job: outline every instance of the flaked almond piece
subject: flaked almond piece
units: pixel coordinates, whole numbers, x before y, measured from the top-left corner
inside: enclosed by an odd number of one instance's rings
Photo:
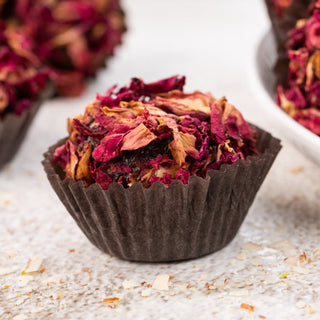
[[[251,258],[250,263],[255,266],[262,267],[262,263],[263,263],[261,259],[255,258],[253,259],[252,260]]]
[[[308,257],[308,256],[304,251],[301,255],[297,256],[292,256],[285,259],[285,262],[290,265],[295,266],[304,265],[310,262],[311,261]]]
[[[310,305],[306,305],[305,308],[307,314],[312,314],[316,312],[315,308],[314,308]]]
[[[169,290],[169,275],[165,274],[161,274],[163,275],[158,275],[154,282],[152,286],[152,289],[165,291]]]
[[[320,257],[320,248],[318,248],[314,250],[312,254],[312,259],[314,259],[318,257],[319,255]]]
[[[228,294],[231,296],[237,297],[241,297],[248,296],[249,295],[249,291],[244,289],[242,290],[238,290],[232,291]]]
[[[34,256],[33,258],[29,259],[29,260],[23,272],[23,274],[28,274],[41,271],[42,264],[43,262],[43,258],[40,256]]]
[[[215,290],[223,288],[226,286],[226,282],[212,282],[210,285],[208,282],[204,285],[206,285],[207,290]]]
[[[254,243],[250,241],[246,243],[242,246],[242,250],[249,251],[249,252],[253,252],[258,251],[263,249],[261,245]]]
[[[148,298],[151,294],[151,289],[147,288],[147,289],[142,290],[141,295],[143,297]]]
[[[16,316],[11,320],[26,320],[29,318],[24,314],[20,314]]]
[[[134,279],[128,279],[127,281],[127,279],[123,281],[122,285],[124,289],[130,289],[138,287],[140,287],[140,284]]]
[[[307,269],[299,266],[292,266],[290,267],[291,271],[292,271],[299,274],[308,274],[311,272]]]
[[[190,284],[182,282],[175,282],[174,285],[174,287],[179,289],[181,290],[185,290],[190,288]]]
[[[31,310],[32,315],[33,314],[41,313],[41,312],[45,309],[41,307],[37,307]]]
[[[212,275],[208,274],[201,274],[200,276],[200,280],[203,281],[209,281],[214,277]]]
[[[0,276],[4,276],[9,274],[13,272],[14,271],[8,268],[2,268],[1,266],[0,271]]]
[[[61,300],[59,304],[59,308],[60,310],[64,310],[66,307],[66,301],[65,300]]]
[[[282,251],[284,254],[288,254],[296,252],[296,250],[292,244],[291,244],[289,240],[283,240],[275,242],[269,246],[272,248],[276,250]]]
[[[245,252],[241,251],[237,256],[237,259],[241,261],[244,261],[246,259],[246,255]]]
[[[236,264],[236,260],[235,259],[231,259],[229,263],[230,263],[231,266],[234,266]]]
[[[298,257],[296,256],[292,256],[284,259],[285,263],[287,263],[289,265],[293,266],[297,266],[298,264]]]
[[[48,277],[45,281],[44,279],[44,283],[49,284],[59,284],[63,283],[66,279],[66,277],[65,276],[60,274],[55,274],[57,275],[54,275],[50,277]]]
[[[30,275],[26,275],[18,277],[18,283],[19,287],[26,287],[29,283],[30,282],[34,280],[34,277]]]

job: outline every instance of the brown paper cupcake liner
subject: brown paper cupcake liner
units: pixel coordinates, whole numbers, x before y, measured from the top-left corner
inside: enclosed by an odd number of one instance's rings
[[[50,97],[53,91],[51,82],[41,93],[38,100],[33,103],[33,105],[26,110],[20,115],[17,115],[12,113],[6,114],[2,120],[0,117],[0,169],[7,163],[12,160],[15,155],[19,149],[36,114],[39,108],[43,101]]]
[[[73,182],[71,178],[63,179],[63,171],[53,160],[53,153],[56,148],[64,143],[66,139],[61,140],[50,148],[44,155],[43,165],[52,187],[80,228],[90,241],[97,247],[106,253],[126,260],[150,262],[162,262],[183,260],[200,257],[216,251],[224,247],[234,238],[254,199],[257,192],[281,147],[280,141],[261,129],[254,127],[258,132],[258,138],[257,147],[259,151],[258,155],[248,157],[246,161],[239,160],[235,165],[223,165],[220,170],[209,170],[206,179],[195,176],[191,177],[188,184],[184,185],[179,181],[175,181],[168,187],[158,181],[146,190],[139,182],[125,189],[122,185],[115,183],[110,186],[108,190],[104,190],[96,182],[85,189],[83,181]]]
[[[309,8],[313,0],[293,0],[291,5],[283,10],[283,15],[280,17],[277,15],[272,4],[272,0],[265,0],[266,5],[271,22],[273,32],[277,46],[278,59],[274,67],[274,71],[277,77],[277,83],[286,84],[287,78],[289,61],[287,57],[287,51],[285,46],[288,39],[288,32],[295,27],[296,23],[299,19],[303,19],[309,17]]]

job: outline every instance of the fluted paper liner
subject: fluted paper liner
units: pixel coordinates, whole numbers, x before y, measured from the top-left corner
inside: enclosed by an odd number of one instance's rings
[[[139,182],[128,188],[117,183],[111,184],[108,190],[104,190],[96,182],[86,189],[82,181],[73,182],[71,178],[62,179],[63,175],[62,169],[53,161],[54,150],[66,141],[65,139],[50,147],[42,163],[52,187],[82,231],[93,244],[106,253],[127,260],[135,261],[156,262],[175,261],[199,257],[216,251],[224,247],[234,238],[250,207],[258,190],[281,147],[280,141],[261,129],[255,127],[258,132],[258,138],[257,147],[259,151],[258,155],[248,157],[246,161],[240,160],[234,165],[223,165],[220,170],[209,170],[206,179],[195,176],[190,177],[189,183],[185,185],[179,181],[175,181],[168,187],[158,181],[147,190]]]
[[[43,101],[51,95],[53,90],[51,82],[40,94],[38,100],[33,103],[32,106],[27,109],[20,115],[18,115],[11,113],[6,114],[2,120],[0,117],[0,169],[13,158],[19,149],[35,116],[39,109],[39,108]]]
[[[310,17],[309,11],[309,7],[313,0],[293,0],[291,5],[283,10],[283,14],[281,17],[276,14],[274,8],[272,4],[272,0],[265,0],[269,16],[271,21],[273,33],[277,44],[278,59],[274,67],[274,71],[277,77],[278,83],[285,85],[287,80],[289,61],[287,57],[286,43],[288,39],[288,32],[296,26],[296,22],[300,19],[304,19]]]

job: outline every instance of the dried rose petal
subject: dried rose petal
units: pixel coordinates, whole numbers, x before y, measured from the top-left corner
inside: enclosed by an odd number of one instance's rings
[[[121,151],[130,150],[136,150],[142,148],[146,146],[151,142],[157,139],[157,136],[152,133],[142,122],[141,124],[131,131],[128,132],[124,137],[122,141]]]
[[[320,0],[314,2],[312,13],[309,19],[298,22],[296,28],[289,33],[289,39],[287,43],[289,63],[288,83],[286,87],[278,86],[277,91],[277,103],[282,109],[297,121],[315,134],[320,135],[320,125],[319,121],[320,105],[320,13]]]
[[[309,50],[315,49],[320,49],[320,22],[316,20],[318,19],[313,18],[315,19],[310,19],[306,26],[306,45]]]
[[[235,164],[238,159],[245,159],[249,155],[255,155],[255,134],[251,129],[238,110],[224,98],[217,100],[210,94],[196,92],[187,94],[182,91],[185,78],[176,76],[149,84],[144,83],[141,79],[133,78],[128,86],[123,87],[118,90],[114,87],[108,90],[105,96],[97,95],[96,100],[87,107],[84,116],[78,116],[68,125],[69,137],[65,145],[56,149],[54,158],[64,169],[67,177],[72,177],[75,181],[82,180],[87,186],[94,182],[99,183],[103,189],[107,189],[111,184],[116,182],[128,187],[136,182],[140,182],[147,188],[157,181],[169,186],[173,180],[178,180],[187,185],[190,175],[197,175],[204,178],[210,169],[219,169],[222,164]]]
[[[76,180],[85,180],[88,182],[92,181],[91,180],[90,172],[89,168],[90,160],[92,152],[92,148],[93,148],[91,143],[86,143],[88,144],[85,144],[80,156],[81,158],[78,165],[76,172]]]
[[[311,131],[320,136],[320,110],[315,108],[308,108],[310,109],[303,110],[294,114],[294,119]]]
[[[31,106],[34,101],[38,98],[39,94],[47,84],[50,76],[50,71],[46,68],[42,68],[39,59],[30,51],[32,40],[21,31],[10,27],[0,21],[0,117],[2,117],[7,113],[13,113],[20,115]]]
[[[119,156],[120,154],[120,144],[122,141],[125,134],[124,133],[118,134],[119,133],[112,134],[114,133],[108,133],[101,141],[100,145],[95,148],[92,155],[93,157],[96,161],[105,162],[109,161]]]
[[[107,57],[112,56],[116,46],[120,43],[125,30],[124,15],[118,0],[57,0],[53,1],[39,0],[17,0],[9,2],[12,4],[0,5],[0,16],[6,18],[10,25],[19,25],[33,40],[32,49],[41,62],[47,65],[55,71],[55,82],[59,95],[76,96],[84,91],[86,78],[95,76],[96,72],[105,65]]]

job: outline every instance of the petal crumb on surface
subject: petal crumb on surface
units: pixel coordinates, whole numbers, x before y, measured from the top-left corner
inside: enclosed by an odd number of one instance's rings
[[[245,309],[249,311],[253,311],[251,312],[255,311],[255,307],[251,305],[246,303],[242,303],[240,306],[240,308]]]

